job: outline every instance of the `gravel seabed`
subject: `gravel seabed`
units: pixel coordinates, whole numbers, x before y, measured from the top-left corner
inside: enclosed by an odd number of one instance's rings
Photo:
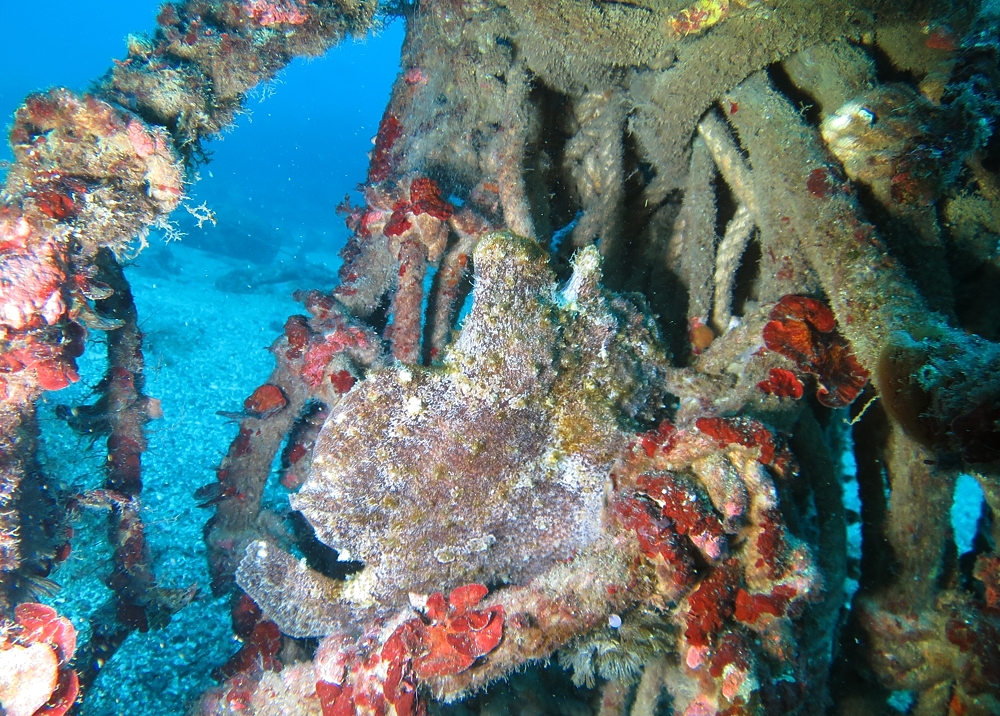
[[[145,335],[146,393],[162,401],[163,418],[147,424],[149,448],[143,459],[142,513],[159,583],[171,587],[199,586],[199,596],[162,630],[130,636],[100,674],[83,703],[82,716],[161,716],[186,713],[199,694],[214,684],[209,674],[238,648],[229,623],[226,599],[212,598],[201,530],[211,511],[197,508],[192,492],[215,479],[214,472],[236,431],[235,423],[216,414],[220,410],[239,411],[246,396],[267,378],[274,361],[266,347],[276,338],[287,316],[304,310],[290,298],[296,286],[281,283],[250,294],[223,293],[213,285],[217,276],[246,265],[185,247],[182,242],[153,248],[127,269]],[[54,414],[55,405],[87,403],[92,386],[102,377],[106,364],[101,334],[95,334],[79,363],[82,380],[67,390],[48,394],[39,409],[43,440],[42,461],[47,475],[71,493],[101,487],[104,443],[74,436]],[[111,595],[102,582],[110,568],[104,513],[84,513],[76,523],[71,556],[51,577],[63,587],[49,602],[72,619],[83,643],[89,636],[88,616]],[[332,255],[310,254],[310,262],[327,264],[335,272],[338,259]]]

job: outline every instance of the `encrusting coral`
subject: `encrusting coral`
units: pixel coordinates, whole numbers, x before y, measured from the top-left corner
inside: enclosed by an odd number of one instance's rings
[[[308,314],[291,316],[272,346],[276,369],[231,416],[239,429],[214,477],[194,495],[212,514],[204,530],[215,594],[228,594],[240,650],[214,672],[221,683],[194,708],[201,714],[418,714],[468,696],[468,709],[492,697],[495,683],[556,656],[597,714],[883,713],[891,692],[908,691],[918,715],[1000,714],[997,511],[1000,507],[1000,298],[997,294],[999,16],[990,4],[837,0],[825,2],[428,0],[382,7],[408,22],[401,69],[373,145],[361,206],[340,205],[351,232],[338,285],[297,294]],[[60,619],[30,602],[69,547],[64,517],[80,506],[110,508],[115,598],[97,616],[89,653],[109,657],[131,630],[158,627],[192,594],[157,586],[138,517],[143,426],[159,412],[143,389],[142,343],[121,261],[183,201],[184,171],[202,158],[201,141],[230,123],[246,92],[297,55],[319,53],[346,33],[364,33],[376,23],[376,2],[190,0],[162,6],[155,35],[129,38],[129,54],[87,96],[54,89],[24,102],[10,134],[15,153],[0,211],[0,610],[5,617],[0,658],[24,664],[33,699],[16,700],[1,681],[4,708],[27,714],[62,708],[76,689]],[[35,462],[37,398],[71,383],[87,329],[108,332],[110,365],[95,405],[59,408],[73,428],[109,437],[106,487],[63,504],[53,498]],[[958,556],[948,517],[956,480],[962,470],[975,477],[986,499],[972,550]],[[857,464],[862,544],[858,562],[850,557],[839,464],[848,452]],[[262,509],[262,495],[276,457],[291,509],[281,514]]]
[[[25,602],[18,605],[14,612],[14,619],[0,618],[0,700],[8,716],[30,716],[35,713],[62,716],[72,708],[80,691],[77,672],[69,666],[76,650],[76,631],[67,618],[59,616],[53,608],[37,603]]]

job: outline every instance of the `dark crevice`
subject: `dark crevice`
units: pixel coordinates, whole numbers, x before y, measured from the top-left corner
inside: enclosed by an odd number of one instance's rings
[[[364,566],[363,562],[353,561],[338,561],[339,553],[318,540],[312,527],[301,513],[296,511],[291,511],[287,518],[296,541],[296,546],[306,561],[309,568],[329,578],[341,580],[346,579],[349,575],[359,572]]]
[[[733,292],[732,312],[734,316],[745,316],[747,302],[757,298],[756,285],[761,273],[760,264],[762,257],[762,251],[759,239],[755,236],[748,242],[735,276]]]
[[[903,83],[912,86],[918,85],[922,77],[912,72],[898,68],[884,49],[877,43],[866,48],[875,63],[877,80],[882,83]]]
[[[735,215],[739,205],[738,199],[735,196],[729,186],[723,178],[721,174],[717,174],[713,183],[713,187],[716,198],[716,224],[715,228],[716,236],[721,237],[725,235],[726,229],[729,223]]]
[[[786,96],[791,103],[797,108],[801,117],[811,126],[818,127],[822,119],[822,114],[820,104],[812,95],[795,84],[782,64],[777,63],[768,67],[768,75],[775,88]]]
[[[543,245],[547,245],[554,232],[570,223],[581,207],[572,179],[565,172],[565,156],[566,146],[576,129],[572,126],[573,109],[571,99],[536,80],[530,94],[529,103],[537,109],[541,124],[539,134],[525,149],[525,168],[524,177],[536,235]],[[564,241],[553,262],[558,275],[568,274],[568,256],[564,255],[567,251],[572,254],[572,247]]]

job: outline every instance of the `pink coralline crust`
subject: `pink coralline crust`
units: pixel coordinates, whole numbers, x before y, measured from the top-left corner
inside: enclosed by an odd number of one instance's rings
[[[495,649],[503,636],[504,608],[498,605],[484,610],[473,609],[489,592],[484,585],[472,584],[453,589],[446,602],[442,593],[434,593],[427,599],[426,620],[419,618],[408,620],[396,632],[413,657],[414,674],[421,679],[437,676],[446,676],[460,673],[471,667],[478,659]]]
[[[734,666],[745,674],[750,666],[748,659],[749,648],[742,636],[735,632],[727,632],[718,640],[711,661],[709,672],[713,677],[718,678],[722,676],[727,667]],[[726,698],[731,700],[735,694],[725,694]]]
[[[10,251],[15,251],[26,248],[28,239],[32,234],[32,227],[20,212],[14,210],[9,206],[0,207],[0,254]]]
[[[334,356],[351,348],[366,348],[369,344],[369,336],[360,328],[345,326],[320,337],[318,336],[312,339],[303,359],[301,373],[302,378],[310,387],[315,388],[321,385],[326,368]]]
[[[637,482],[638,488],[653,501],[661,507],[661,516],[671,521],[673,530],[678,534],[687,536],[705,556],[712,560],[721,559],[725,546],[725,539],[722,524],[713,511],[711,504],[696,491],[687,481],[669,473],[659,473],[640,476]]]
[[[77,95],[63,89],[55,89],[45,94],[31,95],[17,113],[11,140],[18,162],[8,179],[36,192],[49,183],[48,191],[55,191],[60,182],[69,182],[65,188],[77,193],[88,193],[99,204],[106,201],[93,192],[94,185],[103,186],[114,180],[116,195],[123,191],[132,199],[128,211],[122,211],[118,220],[127,222],[105,236],[106,227],[93,226],[95,236],[87,237],[92,241],[114,244],[133,226],[137,231],[154,220],[156,215],[175,209],[183,193],[183,173],[179,159],[172,149],[169,134],[162,128],[149,126],[138,117],[92,95]],[[68,191],[57,191],[63,198],[45,197],[37,210],[58,219],[69,215]],[[115,207],[125,199],[118,198]]]
[[[639,436],[640,445],[648,457],[653,458],[658,449],[668,453],[673,448],[673,440],[676,434],[677,430],[670,421],[665,420],[660,423],[656,429],[644,433]]]
[[[762,615],[785,616],[789,602],[797,596],[797,591],[793,586],[785,584],[779,584],[768,594],[752,594],[741,588],[736,594],[735,607],[735,619],[748,624],[755,624]]]
[[[790,370],[778,368],[772,368],[766,381],[757,382],[757,388],[766,394],[778,397],[787,397],[797,400],[803,397],[805,387],[795,374]]]
[[[411,183],[409,192],[411,201],[407,202],[400,200],[394,205],[392,214],[383,231],[386,237],[398,237],[407,232],[413,225],[413,217],[427,214],[441,221],[447,221],[454,212],[452,205],[442,199],[439,187],[433,180],[425,177],[416,177]]]
[[[766,465],[773,463],[776,455],[773,435],[763,424],[755,420],[741,417],[731,418],[706,417],[697,419],[696,426],[700,431],[718,440],[721,446],[734,443],[748,447],[760,447],[759,462]]]
[[[385,226],[392,214],[387,215],[387,212],[379,210],[367,210],[361,215],[358,227],[358,231],[361,236],[369,236],[380,226]],[[354,276],[352,280],[359,277]]]
[[[689,645],[700,648],[711,645],[715,634],[721,630],[727,620],[733,615],[736,585],[739,575],[739,564],[734,558],[713,569],[687,598],[687,605],[684,635]]]
[[[715,648],[709,669],[709,674],[716,679],[721,679],[721,693],[726,700],[740,704],[744,701],[740,696],[741,692],[752,675],[752,651],[744,636],[735,632],[726,632],[720,639]]]
[[[36,603],[21,603],[15,609],[13,623],[0,617],[0,669],[8,669],[19,680],[12,684],[6,679],[0,679],[1,686],[15,689],[6,695],[17,695],[19,703],[30,702],[43,704],[33,716],[63,716],[74,704],[80,690],[77,672],[68,666],[76,651],[76,631],[69,620],[61,616],[51,607]],[[44,659],[32,658],[27,664],[22,656],[30,653],[22,650],[37,644],[50,646],[54,655]],[[56,669],[54,675],[49,669]]]
[[[424,177],[418,177],[413,180],[410,187],[411,210],[413,214],[418,215],[426,213],[440,220],[444,221],[450,218],[454,212],[452,205],[441,198],[440,188],[434,180]]]
[[[373,183],[380,182],[388,178],[395,168],[392,154],[393,146],[402,134],[403,130],[398,118],[388,110],[381,121],[371,156],[368,175],[368,182]]]
[[[251,416],[263,419],[272,416],[284,408],[288,402],[282,390],[277,385],[265,384],[258,387],[244,402],[244,410]]]
[[[429,81],[429,79],[424,71],[418,67],[410,67],[403,73],[403,78],[407,85],[426,85]]]
[[[782,559],[787,547],[785,536],[784,523],[780,511],[774,508],[770,508],[763,511],[759,519],[759,526],[760,530],[755,544],[759,555],[755,566],[760,569],[767,569],[772,577],[777,577],[783,569]]]
[[[34,371],[37,384],[44,390],[60,390],[79,380],[74,359],[58,348],[46,343],[30,343],[22,348],[15,348],[0,354],[0,387],[4,386],[3,373],[17,373],[24,371]]]
[[[142,122],[136,119],[133,119],[128,122],[126,129],[131,146],[139,157],[145,158],[154,154],[156,150],[156,144],[154,139],[148,132]]]
[[[393,211],[388,221],[383,229],[383,233],[388,237],[399,237],[409,230],[413,224],[412,220],[408,216],[411,212],[411,207],[407,202],[400,201],[394,206]]]
[[[262,27],[268,27],[279,24],[297,25],[305,23],[309,18],[308,14],[299,3],[294,0],[284,0],[277,2],[269,0],[246,0],[242,6],[245,13]]]
[[[621,527],[635,535],[643,554],[655,564],[661,560],[660,565],[668,571],[660,575],[661,581],[673,588],[686,589],[694,580],[694,569],[695,561],[692,549],[674,531],[671,524],[666,520],[659,518],[653,514],[653,506],[647,501],[635,498],[620,498],[611,502],[610,513]]]
[[[480,610],[475,608],[488,592],[484,585],[470,584],[454,589],[447,599],[439,591],[427,597],[424,613],[400,623],[382,645],[370,643],[370,636],[354,643],[339,635],[328,637],[320,646],[314,668],[317,676],[316,691],[324,716],[349,716],[362,713],[409,716],[424,712],[424,708],[417,698],[416,685],[419,680],[462,673],[495,649],[503,637],[504,609],[499,605]]]
[[[69,219],[77,213],[78,208],[71,197],[57,191],[43,191],[34,192],[30,194],[36,209],[50,218],[59,221]]]
[[[232,611],[232,618],[234,633],[243,643],[240,649],[221,667],[212,674],[218,679],[228,679],[240,674],[251,676],[259,674],[262,670],[277,671],[281,669],[282,664],[278,657],[282,642],[280,631],[274,622],[263,618],[259,608],[248,596],[242,595]]]
[[[66,273],[63,268],[60,252],[52,242],[47,243],[30,253],[12,252],[0,253],[0,275],[4,276],[0,284],[0,323],[16,331],[20,331],[45,325],[53,325],[65,315],[67,307],[63,297],[63,286],[66,281]]]
[[[683,716],[717,716],[718,710],[712,702],[707,696],[700,694],[691,702],[685,710]]]
[[[294,315],[287,318],[284,328],[284,334],[287,341],[287,347],[285,351],[286,358],[291,359],[295,359],[301,357],[305,350],[309,342],[312,332],[309,327],[305,316],[298,315]]]
[[[768,348],[794,361],[800,370],[816,375],[818,379],[817,399],[824,405],[835,408],[848,406],[858,396],[868,381],[868,371],[858,362],[846,340],[838,331],[834,315],[827,305],[808,296],[786,295],[775,306],[763,331],[763,339]]]

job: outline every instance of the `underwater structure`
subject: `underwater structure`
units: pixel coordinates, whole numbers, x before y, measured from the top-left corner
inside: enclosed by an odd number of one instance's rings
[[[181,203],[204,142],[231,122],[246,93],[297,56],[320,54],[347,35],[364,35],[387,13],[407,18],[401,69],[375,139],[361,206],[340,206],[352,232],[338,285],[299,294],[306,313],[291,316],[273,343],[274,371],[244,402],[237,435],[211,481],[194,495],[211,514],[204,528],[215,594],[231,596],[233,628],[242,643],[193,714],[434,714],[532,665],[556,659],[579,687],[597,689],[592,711],[602,714],[881,714],[892,691],[914,694],[910,712],[922,716],[1000,714],[1000,140],[1000,10],[995,3],[858,0],[429,0],[380,6],[373,0],[187,0],[163,5],[154,33],[130,38],[127,55],[85,95],[58,89],[29,97],[17,112],[9,139],[15,155],[0,201],[0,701],[9,716],[63,715],[129,634],[163,626],[194,594],[158,585],[139,510],[146,425],[160,408],[144,391],[143,336],[122,264]],[[37,460],[39,396],[72,384],[87,332],[106,334],[109,367],[96,401],[68,412],[70,425],[107,440],[104,488],[68,497],[51,490]],[[36,599],[71,543],[73,513],[85,507],[108,511],[112,602],[95,612],[92,638],[77,646],[72,624]],[[972,550],[958,555],[948,518],[955,482],[959,474],[973,475],[986,498]],[[277,458],[290,496],[288,515],[262,514],[261,495]],[[846,454],[856,460],[861,513],[845,511],[839,465]],[[861,523],[861,555],[851,557],[847,521]]]

